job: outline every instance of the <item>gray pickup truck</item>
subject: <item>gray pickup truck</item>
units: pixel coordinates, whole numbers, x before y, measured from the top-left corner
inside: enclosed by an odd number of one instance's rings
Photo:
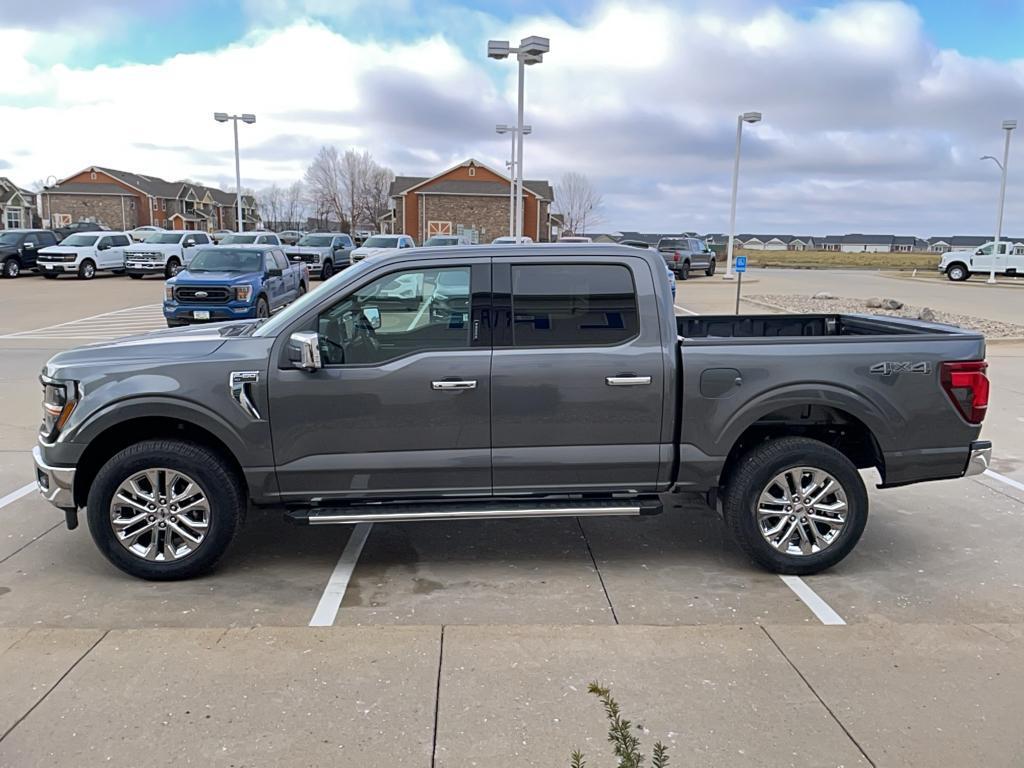
[[[389,521],[652,514],[660,511],[665,493],[697,492],[717,509],[742,548],[760,565],[777,572],[806,575],[834,565],[852,550],[867,523],[868,499],[859,469],[876,468],[884,487],[977,474],[986,468],[992,444],[977,440],[988,401],[984,338],[976,333],[917,321],[854,315],[675,316],[661,256],[652,250],[598,244],[412,249],[360,262],[268,319],[168,330],[63,352],[46,363],[42,376],[44,417],[34,455],[39,489],[76,527],[78,509],[85,507],[92,536],[104,555],[129,574],[150,579],[186,578],[209,568],[223,555],[251,506],[279,508],[295,524],[323,525]]]

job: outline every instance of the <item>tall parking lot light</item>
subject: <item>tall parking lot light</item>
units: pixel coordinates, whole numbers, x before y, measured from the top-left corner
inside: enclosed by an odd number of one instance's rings
[[[733,257],[739,168],[740,162],[742,129],[744,122],[753,124],[759,122],[762,118],[762,112],[745,112],[737,116],[736,143],[732,184],[729,235],[727,249],[727,264],[724,279],[734,279],[733,266]]]
[[[509,225],[509,236],[511,237],[515,235],[516,186],[515,180],[516,168],[516,136],[518,132],[516,127],[503,124],[498,124],[495,131],[499,134],[512,133],[511,160],[505,164],[510,173],[510,202]],[[532,126],[526,125],[523,130],[524,134],[528,134],[532,133]]]
[[[550,42],[548,38],[536,36],[530,36],[521,40],[518,47],[511,47],[508,41],[488,40],[488,57],[495,59],[505,59],[512,54],[516,55],[518,63],[518,103],[516,128],[524,126],[524,86],[525,66],[543,62],[543,54],[550,51]],[[515,214],[515,235],[517,242],[522,240],[523,233],[523,138],[525,131],[517,130],[514,135],[517,146],[515,154],[516,160],[515,191],[516,197]]]
[[[242,210],[242,198],[240,180],[239,145],[238,138],[238,121],[240,120],[247,124],[254,124],[256,119],[254,114],[246,113],[239,115],[229,115],[226,113],[218,112],[214,114],[214,119],[219,122],[233,121],[234,135],[234,143],[236,174],[236,183],[237,231],[241,233],[244,229]]]
[[[1001,183],[997,219],[997,226],[994,244],[991,254],[989,284],[996,284],[996,262],[999,253],[1007,177],[1007,170],[1011,133],[1017,126],[1017,121],[1012,119],[1002,121],[1002,128],[1005,133],[1004,151],[1002,163],[990,156],[983,156],[982,160],[986,158],[993,159],[1001,168]]]

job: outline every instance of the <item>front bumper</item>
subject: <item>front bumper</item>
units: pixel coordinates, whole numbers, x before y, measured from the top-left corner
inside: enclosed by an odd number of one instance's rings
[[[52,262],[37,260],[36,268],[38,272],[43,273],[58,274],[78,272],[79,266],[73,262]]]
[[[187,304],[163,302],[163,313],[166,320],[175,323],[216,322],[254,318],[256,314],[256,305],[241,301],[215,305]],[[205,312],[209,313],[208,317],[196,317],[197,310],[201,314]]]
[[[976,441],[971,443],[969,456],[963,476],[966,477],[982,474],[988,469],[991,461],[992,443],[989,441]]]
[[[38,488],[42,497],[55,506],[64,510],[76,508],[73,491],[76,469],[72,467],[55,467],[47,465],[42,458],[42,452],[39,446],[35,446],[32,451]]]

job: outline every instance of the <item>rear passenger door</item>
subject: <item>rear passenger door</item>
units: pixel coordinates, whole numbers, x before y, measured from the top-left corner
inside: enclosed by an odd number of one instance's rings
[[[492,453],[494,494],[528,491],[561,492],[596,492],[629,489],[647,493],[656,489],[659,462],[670,460],[671,429],[664,424],[662,404],[669,370],[666,366],[653,276],[645,259],[627,257],[569,258],[553,263],[550,255],[542,260],[526,256],[495,259],[493,280],[496,322],[492,370]],[[660,269],[656,279],[665,282]]]
[[[272,251],[268,251],[263,254],[264,258],[264,288],[271,310],[276,310],[286,301],[283,274],[274,274],[281,271]]]
[[[273,250],[273,255],[277,268],[281,270],[282,276],[282,295],[281,299],[282,303],[286,303],[290,302],[296,298],[298,294],[299,275],[301,268],[300,264],[290,265],[282,250]]]

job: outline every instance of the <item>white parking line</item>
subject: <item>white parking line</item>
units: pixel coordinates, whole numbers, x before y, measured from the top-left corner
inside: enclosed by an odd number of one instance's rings
[[[691,315],[698,315],[699,313],[688,309],[677,304],[673,304],[675,308],[681,311]]]
[[[984,474],[1020,491],[1024,492],[1024,484],[1018,481],[998,473],[989,469],[985,469]]]
[[[318,605],[309,623],[309,627],[333,626],[335,620],[354,569],[373,524],[369,523],[362,523],[354,526],[352,533],[325,588]]]
[[[830,607],[817,593],[798,576],[780,575],[781,580],[799,597],[824,625],[845,625],[846,623],[835,610]]]
[[[34,491],[38,487],[36,482],[32,482],[0,498],[0,509],[1,509]]]
[[[53,339],[57,340],[94,339],[113,339],[129,335],[165,328],[166,324],[160,303],[126,308],[77,319],[45,327],[0,335],[0,339]]]

